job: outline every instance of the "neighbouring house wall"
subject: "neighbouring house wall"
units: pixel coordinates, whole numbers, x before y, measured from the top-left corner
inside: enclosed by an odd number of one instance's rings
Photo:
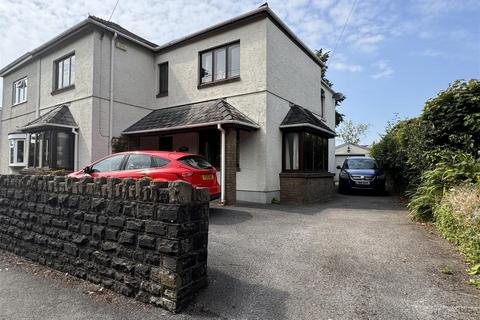
[[[31,121],[35,118],[35,110],[38,96],[37,71],[38,62],[33,61],[3,77],[3,110],[1,114],[1,124],[2,130],[0,133],[0,157],[0,174],[13,173],[17,172],[17,168],[9,167],[9,148],[8,133],[15,132],[20,127]],[[13,83],[18,80],[27,76],[27,101],[23,103],[13,106]]]
[[[1,150],[8,150],[7,134],[35,119],[35,110],[39,100],[40,116],[54,107],[63,104],[68,105],[79,127],[79,166],[85,165],[91,162],[92,137],[91,133],[92,121],[93,68],[93,32],[84,32],[61,44],[37,57],[30,62],[4,77],[4,111],[2,115],[2,131],[0,137]],[[58,58],[75,51],[75,88],[56,94],[52,94],[54,83],[54,63]],[[27,102],[12,107],[13,89],[13,82],[25,76],[28,76]],[[16,170],[8,166],[8,153],[0,152],[0,173],[16,173]],[[38,77],[40,69],[40,90],[38,90]]]
[[[346,159],[350,156],[369,156],[369,154],[370,150],[368,148],[364,148],[354,144],[342,144],[344,145],[337,146],[335,150],[335,170],[336,175],[335,176],[335,180],[338,181],[339,177],[340,170],[336,168],[336,166],[342,166],[345,160]]]
[[[113,137],[120,136],[125,129],[149,113],[153,108],[155,96],[155,58],[153,53],[149,50],[122,38],[118,37],[116,41],[122,44],[123,50],[114,45],[114,82],[113,95],[114,99],[113,110]],[[106,156],[108,152],[110,89],[110,62],[112,33],[96,31],[94,35],[95,48],[94,53],[94,114],[92,128],[93,144],[92,161]]]
[[[156,183],[144,180],[127,179],[87,178],[81,179],[47,176],[0,175],[0,248],[61,271],[92,282],[143,302],[151,303],[174,312],[185,306],[199,289],[207,284],[207,257],[209,201],[208,188],[195,189],[185,182]]]

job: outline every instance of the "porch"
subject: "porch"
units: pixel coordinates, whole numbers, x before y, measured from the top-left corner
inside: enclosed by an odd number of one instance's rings
[[[239,146],[241,131],[248,132],[260,128],[256,123],[222,99],[218,99],[200,103],[190,104],[155,110],[122,132],[128,137],[128,150],[156,150],[185,152],[203,155],[218,171],[218,176],[222,189],[220,202],[226,205],[235,204],[237,188],[237,172],[239,168]]]

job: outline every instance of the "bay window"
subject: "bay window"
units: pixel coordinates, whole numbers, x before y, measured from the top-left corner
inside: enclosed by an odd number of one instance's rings
[[[237,41],[236,43],[225,45],[212,49],[207,50],[200,53],[200,74],[199,85],[218,82],[221,82],[222,80],[235,79],[239,78],[240,74],[240,45]]]
[[[9,166],[26,166],[26,135],[21,133],[16,133],[8,135],[9,145]]]
[[[74,153],[74,139],[73,134],[67,131],[57,130],[49,130],[45,131],[30,133],[29,146],[29,150],[28,167],[39,167],[55,169],[60,169],[73,170],[74,164],[73,165]]]
[[[284,132],[283,139],[283,171],[321,172],[328,171],[328,138],[306,131],[300,131],[296,132]]]

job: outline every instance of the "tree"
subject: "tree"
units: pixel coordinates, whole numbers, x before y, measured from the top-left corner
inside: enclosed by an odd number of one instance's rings
[[[324,82],[330,87],[333,87],[333,83],[329,80],[326,77],[326,72],[328,68],[327,63],[328,60],[330,56],[330,51],[326,51],[322,48],[319,49],[314,51],[315,55],[324,63],[324,67],[322,67],[321,72],[321,77]],[[336,127],[341,123],[344,121],[344,117],[345,115],[335,110],[335,125]],[[337,93],[334,97],[336,106],[340,105],[346,98],[346,96],[341,93]]]
[[[346,143],[357,144],[360,142],[361,137],[363,137],[368,130],[370,126],[369,124],[354,124],[351,120],[347,120],[343,122],[343,124],[338,131],[339,136],[342,141]]]

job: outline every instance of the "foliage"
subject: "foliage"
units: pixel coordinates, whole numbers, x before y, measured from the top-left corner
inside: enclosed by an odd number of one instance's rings
[[[414,219],[425,221],[432,220],[445,238],[459,246],[460,250],[465,253],[468,259],[476,264],[469,271],[471,284],[480,288],[480,205],[480,80],[456,81],[436,97],[427,101],[421,115],[417,118],[401,121],[397,119],[387,125],[386,132],[379,143],[374,145],[372,155],[380,161],[391,178],[403,190],[408,189],[407,195],[410,197],[408,206]]]
[[[420,178],[420,182],[416,189],[408,194],[412,197],[408,205],[413,218],[417,220],[432,220],[434,214],[435,206],[440,203],[445,193],[451,188],[459,184],[472,185],[480,183],[480,159],[476,159],[472,155],[448,150],[438,150],[427,153],[427,158],[431,162],[430,169],[423,172]]]
[[[445,267],[440,268],[440,272],[441,272],[448,275],[452,275],[453,273],[453,271],[447,266],[443,266]]]
[[[319,49],[314,51],[315,55],[324,63],[324,67],[322,68],[321,69],[321,77],[324,82],[330,87],[333,87],[333,83],[328,79],[326,77],[326,73],[328,68],[327,63],[330,56],[330,51],[326,51],[322,48]],[[344,119],[345,115],[336,110],[335,111],[335,125],[336,127],[341,123],[345,120]],[[346,96],[340,93],[337,93],[335,97],[334,96],[336,106],[340,105],[346,98]]]
[[[355,124],[350,120],[348,120],[343,122],[343,124],[338,131],[338,134],[341,140],[346,143],[358,144],[360,141],[361,137],[363,137],[368,130],[368,129],[370,125],[366,124]]]
[[[433,168],[436,163],[435,150],[442,149],[455,150],[477,156],[480,149],[480,80],[471,80],[467,82],[456,81],[446,90],[442,92],[435,98],[428,100],[425,105],[423,113],[419,117],[407,120],[401,120],[397,118],[387,124],[386,132],[378,143],[374,145],[371,154],[382,163],[388,175],[395,184],[399,192],[407,189],[414,190],[419,183],[422,172]]]
[[[335,111],[335,125],[336,127],[341,123],[344,121],[345,114],[343,114],[337,111]]]
[[[471,80],[467,82],[456,81],[446,90],[439,93],[436,98],[428,100],[425,105],[422,116],[422,120],[426,128],[426,143],[433,146],[451,148],[472,154],[477,155],[480,148],[480,80]]]
[[[122,135],[118,137],[113,137],[112,140],[111,144],[112,148],[112,153],[114,153],[123,152],[128,150],[128,139],[126,136]]]
[[[463,186],[452,188],[441,201],[434,213],[436,226],[445,238],[459,246],[460,250],[465,254],[471,262],[478,264],[469,269],[469,274],[473,276],[479,273],[480,267],[480,184],[473,186]]]
[[[326,65],[322,68],[321,72],[321,76],[323,80],[328,86],[332,87],[333,85],[333,83],[326,78],[326,72],[328,68],[327,63],[330,56],[330,51],[326,51],[322,48],[319,49],[314,51],[315,55]]]

